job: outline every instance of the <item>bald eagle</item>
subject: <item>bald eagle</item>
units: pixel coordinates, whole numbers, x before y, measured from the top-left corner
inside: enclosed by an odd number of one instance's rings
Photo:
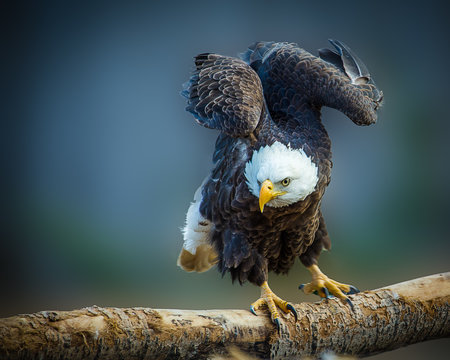
[[[369,125],[376,122],[376,112],[382,102],[383,94],[377,88],[366,67],[348,46],[337,40],[329,40],[335,49],[320,49],[318,58],[292,43],[257,42],[241,55],[241,59],[209,53],[200,54],[195,59],[195,69],[182,93],[187,99],[187,110],[192,113],[199,124],[220,131],[213,156],[213,170],[197,190],[187,213],[186,224],[183,230],[184,242],[177,264],[185,270],[202,272],[217,264],[222,274],[229,272],[233,281],[249,281],[261,288],[261,297],[249,307],[254,314],[263,304],[267,305],[273,322],[280,328],[278,308],[297,317],[294,306],[275,295],[268,286],[268,272],[287,273],[297,257],[312,274],[312,281],[301,287],[305,293],[315,293],[323,297],[336,296],[351,305],[348,295],[357,291],[354,287],[334,281],[321,272],[317,264],[319,255],[323,249],[329,249],[331,245],[320,207],[322,197],[329,182],[332,164],[330,139],[321,121],[321,107],[326,106],[340,110],[357,125]]]

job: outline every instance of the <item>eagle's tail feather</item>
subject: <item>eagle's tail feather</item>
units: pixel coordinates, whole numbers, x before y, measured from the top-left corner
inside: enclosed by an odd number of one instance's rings
[[[186,216],[186,224],[182,231],[183,233],[184,243],[176,264],[188,272],[196,271],[197,272],[203,272],[208,270],[217,263],[217,255],[210,241],[213,229],[211,222],[204,218],[200,212],[200,204],[202,200],[202,187],[207,179],[205,179],[201,186],[196,190],[194,197],[194,202],[191,203]]]
[[[211,245],[207,244],[203,244],[198,246],[195,254],[190,253],[189,251],[183,248],[181,251],[176,264],[186,271],[189,272],[195,271],[200,273],[209,270],[212,266],[216,264],[218,259],[216,253]]]

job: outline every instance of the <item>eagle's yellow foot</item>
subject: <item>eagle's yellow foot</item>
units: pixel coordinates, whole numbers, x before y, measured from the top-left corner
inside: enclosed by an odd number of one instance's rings
[[[331,297],[330,294],[331,294],[348,303],[352,310],[354,310],[353,304],[347,295],[358,293],[359,291],[356,287],[349,285],[340,283],[327,277],[325,274],[323,274],[317,265],[313,265],[307,268],[311,273],[312,277],[312,281],[309,283],[300,285],[299,288],[303,290],[305,294],[309,294],[313,293],[327,299]]]
[[[291,312],[294,316],[296,322],[298,318],[297,313],[293,305],[282,299],[272,292],[268,285],[266,280],[261,286],[261,297],[250,305],[250,311],[255,315],[257,315],[256,312],[263,304],[267,304],[272,320],[277,326],[278,333],[281,328],[278,312],[276,308],[277,306],[286,313]]]

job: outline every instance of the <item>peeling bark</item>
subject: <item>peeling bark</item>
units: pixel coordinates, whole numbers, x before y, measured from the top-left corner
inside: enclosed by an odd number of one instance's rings
[[[430,276],[372,291],[368,291],[351,296],[355,311],[335,299],[314,303],[303,303],[295,306],[300,318],[295,324],[292,316],[283,316],[282,332],[279,336],[267,315],[255,316],[244,310],[213,310],[199,311],[138,308],[104,308],[95,306],[73,311],[46,311],[0,319],[0,358],[17,359],[157,359],[205,359],[217,354],[224,354],[231,344],[244,352],[260,358],[283,359],[318,355],[325,351],[362,356],[366,356],[427,340],[450,336],[450,272]]]

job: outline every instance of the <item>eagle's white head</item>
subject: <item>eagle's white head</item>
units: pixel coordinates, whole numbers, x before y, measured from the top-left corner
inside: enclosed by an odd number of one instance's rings
[[[313,192],[318,181],[318,168],[305,153],[302,149],[293,149],[279,142],[276,142],[269,146],[262,147],[253,153],[252,158],[247,163],[245,169],[246,182],[251,193],[259,198],[259,204],[262,213],[265,205],[273,207],[280,207],[289,205],[304,199]]]

